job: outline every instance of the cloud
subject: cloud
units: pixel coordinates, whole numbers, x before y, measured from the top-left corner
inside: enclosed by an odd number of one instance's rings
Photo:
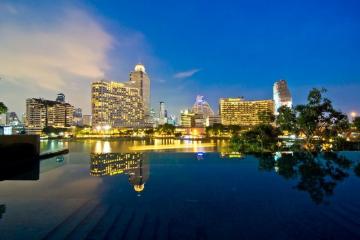
[[[112,47],[113,39],[103,28],[100,24],[95,21],[92,17],[85,12],[73,9],[71,10],[66,10],[60,21],[55,20],[54,22],[33,25],[29,24],[27,25],[20,22],[4,22],[0,23],[0,51],[1,55],[0,62],[0,74],[3,80],[16,84],[30,84],[43,89],[59,89],[66,85],[68,79],[80,79],[84,78],[93,79],[104,76],[105,70],[109,68],[107,53]]]
[[[174,78],[183,79],[183,78],[187,78],[192,76],[198,72],[202,70],[200,69],[190,69],[192,70],[182,71],[184,72],[179,72],[175,74],[174,73]]]

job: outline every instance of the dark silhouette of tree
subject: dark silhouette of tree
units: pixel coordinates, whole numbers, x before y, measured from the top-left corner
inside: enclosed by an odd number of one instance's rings
[[[0,114],[3,114],[7,112],[8,110],[8,109],[4,103],[2,102],[0,102]]]
[[[359,117],[355,117],[353,123],[354,127],[359,131],[360,131],[360,117],[358,116]]]

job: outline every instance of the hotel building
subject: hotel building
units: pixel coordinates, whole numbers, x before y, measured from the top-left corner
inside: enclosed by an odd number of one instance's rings
[[[274,112],[274,104],[273,100],[265,100],[247,101],[242,98],[221,98],[219,102],[220,115],[221,119],[221,123],[224,125],[233,125],[250,126],[266,122],[268,122],[268,118],[262,116],[268,116]]]
[[[144,118],[144,113],[143,102],[140,93],[140,89],[126,83],[107,81],[102,80],[97,82],[92,83],[92,126],[96,128],[101,127],[137,127],[142,125]]]
[[[273,88],[273,95],[274,103],[275,107],[274,112],[275,115],[278,115],[278,109],[282,106],[286,106],[290,108],[292,107],[292,98],[286,81],[284,80],[280,80],[276,82],[275,81]]]
[[[143,127],[151,124],[150,113],[150,80],[145,70],[145,67],[141,64],[137,64],[132,72],[130,73],[128,82],[99,81],[92,83],[92,126],[95,128],[124,127]]]

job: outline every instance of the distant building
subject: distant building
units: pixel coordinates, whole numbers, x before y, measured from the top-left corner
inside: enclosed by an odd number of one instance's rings
[[[21,122],[18,117],[16,113],[14,112],[8,112],[6,115],[6,124],[12,126],[17,126],[21,124]]]
[[[26,129],[28,133],[34,133],[38,134],[46,127],[67,127],[72,126],[73,122],[73,118],[74,108],[71,104],[56,101],[40,99],[41,98],[30,98],[26,100]]]
[[[83,125],[82,110],[81,108],[76,108],[74,111],[73,117],[74,125],[78,126],[82,126]]]
[[[224,125],[236,125],[249,126],[258,124],[263,123],[269,121],[268,116],[274,112],[274,104],[273,100],[264,100],[250,101],[246,101],[242,98],[221,98],[219,102],[221,122]]]
[[[117,82],[103,81],[92,82],[92,126],[96,128],[99,127],[140,127],[144,122],[144,113],[143,102],[140,93],[140,89],[129,84]]]
[[[284,80],[280,80],[276,82],[275,81],[273,88],[274,109],[274,114],[277,115],[278,115],[278,109],[282,106],[286,106],[290,108],[292,107],[292,98],[286,81]]]
[[[192,112],[193,113],[201,115],[206,119],[207,117],[214,116],[214,113],[210,106],[203,98],[203,96],[198,95],[196,98],[196,100],[191,110]]]
[[[65,95],[62,93],[61,93],[57,94],[57,96],[56,101],[61,103],[65,103]]]
[[[195,125],[194,118],[195,114],[187,110],[183,110],[185,111],[181,111],[180,116],[180,126],[183,127],[189,128],[194,126]]]
[[[92,115],[83,115],[82,122],[83,120],[82,124],[83,122],[83,126],[92,126]]]
[[[160,102],[159,111],[159,124],[161,125],[166,123],[167,121],[167,113],[166,109],[165,104],[164,102]]]
[[[206,126],[213,126],[215,124],[221,124],[221,117],[218,115],[214,115],[216,116],[209,116],[206,120]]]

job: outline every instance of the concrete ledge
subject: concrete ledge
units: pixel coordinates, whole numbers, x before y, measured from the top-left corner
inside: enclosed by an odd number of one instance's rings
[[[35,156],[39,156],[40,154],[40,139],[39,135],[2,135],[4,136],[0,136],[0,145],[1,149],[10,148],[13,146],[21,146],[21,144],[28,145],[32,145],[34,148],[35,152]],[[22,151],[21,147],[19,147],[18,151],[20,152]]]

